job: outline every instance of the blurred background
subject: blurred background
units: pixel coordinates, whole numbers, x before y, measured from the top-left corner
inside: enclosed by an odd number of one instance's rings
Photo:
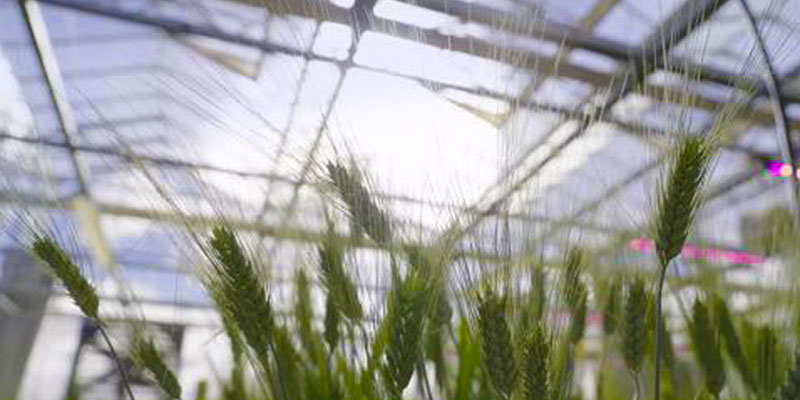
[[[311,261],[330,206],[323,198],[320,173],[327,160],[342,159],[358,167],[407,239],[421,241],[434,237],[455,221],[473,221],[465,248],[514,254],[534,247],[545,261],[560,257],[571,243],[597,251],[595,273],[622,266],[653,268],[653,244],[645,236],[652,194],[675,133],[707,134],[719,119],[730,115],[696,227],[676,275],[692,275],[692,264],[713,265],[739,294],[736,307],[748,307],[748,294],[772,287],[779,265],[764,229],[790,221],[797,206],[794,159],[800,115],[800,1],[748,0],[760,34],[755,35],[739,0],[0,0],[0,223],[0,399],[57,400],[78,386],[84,399],[125,398],[112,359],[93,328],[21,247],[15,216],[22,212],[44,216],[57,236],[70,238],[71,250],[100,291],[112,331],[124,350],[128,327],[122,323],[127,293],[132,293],[191,399],[198,381],[223,374],[230,360],[218,317],[192,271],[193,261],[181,239],[184,221],[204,227],[225,220],[268,253],[277,304],[289,298],[294,269]],[[375,249],[358,250],[360,291],[373,300],[386,290],[388,261]],[[589,400],[596,366],[588,359],[581,376]],[[158,391],[133,375],[138,398],[156,398]],[[597,318],[589,316],[589,344],[597,330]],[[773,77],[782,96],[776,97],[769,83]],[[358,234],[342,223],[345,234]]]

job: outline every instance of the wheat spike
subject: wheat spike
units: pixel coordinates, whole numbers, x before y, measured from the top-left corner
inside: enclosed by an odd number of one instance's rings
[[[581,288],[577,291],[581,294],[577,301],[574,308],[571,313],[571,317],[569,329],[569,341],[574,344],[579,342],[583,338],[585,329],[587,312],[588,311],[587,296],[585,288]]]
[[[680,253],[689,231],[701,199],[701,188],[707,177],[708,173],[710,160],[713,154],[713,147],[708,139],[696,136],[690,136],[680,142],[671,161],[665,181],[662,185],[656,204],[655,229],[655,239],[657,252],[662,268],[666,268],[669,262]]]
[[[772,327],[768,326],[761,326],[757,332],[757,359],[755,363],[756,379],[758,390],[758,394],[763,397],[773,394],[779,385],[779,377],[777,371],[777,365],[778,339]]]
[[[85,316],[96,321],[98,320],[98,316],[99,300],[94,287],[85,279],[77,265],[71,259],[61,247],[51,239],[47,237],[36,236],[32,244],[33,252],[43,261],[47,264],[63,284],[71,298]]]
[[[705,377],[706,389],[717,399],[725,383],[725,376],[724,367],[721,355],[717,329],[714,326],[709,314],[707,307],[699,300],[695,300],[690,327],[690,334],[694,348],[694,353],[698,363],[703,371]]]
[[[334,163],[328,163],[327,167],[329,178],[342,200],[348,207],[350,218],[358,225],[376,242],[380,244],[388,244],[392,236],[392,232],[389,218],[375,203],[369,192],[355,175],[342,166]]]
[[[359,300],[357,290],[351,278],[347,273],[344,267],[343,260],[343,250],[341,245],[331,234],[318,249],[320,260],[321,281],[331,299],[340,313],[351,321],[360,321],[363,317],[363,310]]]
[[[220,313],[224,330],[229,339],[232,358],[232,364],[229,382],[226,383],[222,389],[222,396],[223,400],[231,400],[245,397],[245,390],[243,378],[243,366],[242,362],[245,355],[245,344],[243,343],[241,334],[236,324],[229,313],[222,310]],[[221,292],[213,291],[211,293],[212,298],[216,304],[222,304],[220,299],[218,299],[214,296],[219,296]]]
[[[391,382],[390,388],[395,398],[399,398],[403,390],[407,385],[421,356],[423,334],[426,320],[428,299],[426,294],[427,286],[421,275],[412,270],[390,293],[388,314],[389,324],[389,341],[386,348],[386,370]]]
[[[537,321],[541,321],[547,304],[546,287],[546,280],[547,278],[542,267],[537,266],[532,269],[530,280],[531,278],[530,306],[533,315],[532,316],[533,320]]]
[[[240,364],[245,352],[245,346],[242,340],[241,334],[231,314],[222,310],[220,313],[224,332],[229,338],[231,352],[234,364]],[[210,294],[215,304],[224,304],[224,299],[220,298],[222,292],[218,291],[211,291]]]
[[[755,390],[755,382],[753,377],[753,373],[747,360],[727,306],[722,298],[716,295],[711,298],[712,309],[715,321],[719,329],[727,351],[733,363],[734,367],[738,370],[743,382],[748,389]]]
[[[287,329],[283,326],[275,326],[273,329],[273,346],[277,371],[282,389],[290,399],[298,400],[304,398],[305,391],[303,386],[301,372],[298,366],[298,355],[292,343],[291,336]]]
[[[214,273],[208,275],[206,284],[221,312],[233,321],[248,345],[253,351],[264,369],[268,369],[269,365],[267,356],[273,324],[273,312],[263,284],[256,273],[252,265],[245,255],[232,231],[224,227],[215,227],[209,242],[212,250],[212,263]]]
[[[563,337],[553,346],[557,346],[557,350],[553,353],[554,357],[551,359],[549,379],[549,387],[550,391],[549,398],[552,400],[565,400],[570,399],[570,395],[574,374],[574,349],[575,345],[569,341],[569,337]]]
[[[339,331],[340,315],[335,303],[330,295],[326,298],[326,305],[324,323],[324,336],[325,340],[328,345],[331,352],[335,349],[339,341],[340,333]]]
[[[480,334],[481,353],[487,375],[495,391],[505,399],[509,398],[514,388],[517,376],[517,371],[511,334],[506,317],[506,305],[505,298],[499,298],[490,288],[479,298],[478,317],[478,322]]]
[[[584,255],[579,249],[573,248],[568,253],[565,260],[565,271],[562,286],[562,294],[566,304],[570,311],[571,317],[568,338],[571,343],[577,343],[583,337],[585,326],[585,320],[587,312],[587,299],[588,293],[585,285],[580,278],[583,267]]]
[[[617,312],[618,304],[618,291],[620,290],[618,282],[614,281],[609,287],[608,292],[603,310],[603,330],[606,335],[612,335],[615,331],[617,327],[618,310]]]
[[[567,255],[565,262],[565,270],[562,288],[562,291],[567,307],[573,311],[580,307],[582,301],[586,294],[586,289],[580,278],[582,272],[583,262],[583,255],[580,250],[573,248]]]
[[[533,327],[524,344],[523,355],[524,359],[523,388],[524,400],[547,400],[549,391],[548,383],[550,348],[550,343],[542,327],[538,324]]]
[[[627,366],[631,371],[638,372],[641,370],[643,360],[645,355],[647,344],[646,320],[647,318],[647,297],[644,283],[640,278],[636,278],[628,287],[627,292],[622,329],[623,354]]]
[[[137,365],[147,370],[158,385],[171,399],[180,399],[181,393],[181,388],[176,377],[163,360],[160,353],[151,339],[146,339],[135,335],[132,345],[131,357]]]

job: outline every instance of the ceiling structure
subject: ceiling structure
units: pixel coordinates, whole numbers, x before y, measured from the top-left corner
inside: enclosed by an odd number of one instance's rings
[[[732,248],[742,247],[738,224],[742,214],[793,203],[789,181],[764,177],[764,163],[792,155],[776,128],[765,65],[739,0],[584,0],[572,2],[525,0],[124,0],[5,0],[0,5],[0,131],[3,207],[10,212],[33,205],[62,226],[82,228],[86,240],[76,250],[91,264],[123,267],[117,271],[155,303],[200,304],[201,288],[178,267],[186,261],[173,236],[182,223],[208,227],[222,219],[271,244],[284,240],[312,243],[323,235],[320,166],[332,158],[352,156],[374,180],[378,199],[395,216],[409,238],[428,237],[457,222],[464,232],[494,231],[501,220],[510,230],[607,247],[618,235],[644,230],[650,201],[671,138],[683,133],[706,134],[725,122],[725,134],[694,239]],[[791,132],[800,126],[800,6],[792,1],[750,1],[780,88]],[[292,251],[281,262],[296,263],[298,253]],[[96,268],[98,279],[114,269]]]

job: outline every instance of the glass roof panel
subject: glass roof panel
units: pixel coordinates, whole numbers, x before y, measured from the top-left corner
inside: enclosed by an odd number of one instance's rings
[[[150,1],[79,0],[92,5],[162,21],[181,21],[199,29],[195,34],[168,34],[158,28],[47,5],[42,7],[78,130],[79,158],[88,164],[90,192],[105,209],[104,225],[121,224],[114,212],[141,210],[172,210],[141,173],[146,167],[183,208],[210,218],[222,209],[232,218],[260,220],[272,226],[318,231],[325,216],[319,193],[326,160],[355,160],[382,195],[381,203],[401,223],[399,229],[422,236],[449,224],[465,207],[502,191],[534,167],[539,171],[511,200],[511,211],[528,212],[543,220],[564,218],[590,205],[599,211],[581,216],[579,222],[617,229],[643,226],[658,168],[651,168],[600,205],[595,204],[609,189],[654,162],[668,142],[656,134],[683,125],[696,132],[707,127],[722,103],[741,94],[720,84],[686,82],[681,72],[652,74],[639,94],[626,94],[604,117],[643,126],[644,134],[623,132],[610,123],[596,123],[560,150],[591,110],[588,105],[608,87],[627,64],[613,50],[638,47],[682,3],[676,0],[612,1],[592,33],[582,25],[605,5],[595,0],[573,2],[488,0],[474,3],[451,0],[453,5],[532,15],[530,35],[509,34],[510,28],[445,15],[441,2],[380,1],[376,17],[413,25],[400,39],[389,29],[362,34],[354,60],[348,60],[354,32],[340,20],[320,23],[319,16],[295,6],[287,16],[239,1],[168,1],[155,8]],[[27,193],[42,194],[41,163],[51,163],[48,179],[57,182],[57,196],[68,196],[78,191],[69,150],[62,149],[63,135],[19,10],[13,5],[0,6],[1,87],[18,87],[17,101],[0,104],[0,116],[14,114],[18,120],[0,119],[10,133],[29,139],[40,134],[54,142],[47,146],[2,142],[3,149],[24,162],[5,162],[6,178]],[[739,73],[752,43],[730,40],[743,32],[736,9],[728,4],[673,51],[673,56]],[[737,129],[744,131],[736,149],[721,153],[711,184],[722,184],[758,167],[744,151],[777,154],[767,109],[761,101]],[[786,1],[767,6],[764,1],[752,3],[769,32],[767,40],[782,74],[797,64],[793,25],[800,9]],[[566,49],[571,38],[545,40],[536,35],[542,21],[617,45],[617,49]],[[516,50],[478,58],[466,45],[453,52],[441,43],[425,41],[426,32],[446,40]],[[680,99],[663,103],[668,91],[698,94],[705,104],[687,108]],[[114,248],[121,253],[149,230],[130,230],[123,240],[111,234]],[[228,32],[239,44],[208,37],[208,32]],[[131,150],[141,157],[140,163],[115,154]],[[281,210],[290,205],[297,208],[295,217],[288,221]],[[149,271],[132,273],[143,280],[156,279]],[[532,67],[538,59],[551,62],[531,72]],[[266,183],[265,175],[280,175],[279,182]],[[560,67],[582,67],[562,76]],[[303,179],[311,183],[298,189],[292,183]],[[515,104],[523,95],[534,104]],[[529,220],[513,229],[530,229]],[[282,46],[270,52],[257,47]],[[697,51],[705,38],[709,48]]]
[[[722,6],[707,22],[696,29],[684,40],[673,49],[672,54],[676,57],[716,68],[731,74],[738,74],[742,72],[753,75],[758,75],[764,70],[763,62],[754,47],[755,41],[746,22],[746,17],[739,2],[731,1]],[[748,2],[759,24],[765,43],[778,75],[784,75],[800,62],[800,54],[798,50],[800,35],[796,27],[800,17],[800,4],[792,1],[775,1],[762,0]]]

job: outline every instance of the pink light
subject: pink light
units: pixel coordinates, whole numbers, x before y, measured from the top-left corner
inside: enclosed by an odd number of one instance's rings
[[[776,161],[770,161],[766,162],[766,170],[768,174],[774,177],[780,177],[780,170],[784,163]]]
[[[629,244],[629,248],[645,253],[649,253],[653,251],[655,246],[653,242],[646,238],[636,238],[631,240]]]
[[[794,169],[790,164],[777,161],[771,160],[767,162],[765,168],[766,172],[771,176],[777,178],[787,178],[791,177],[793,173],[797,173],[800,178],[800,169]]]
[[[764,263],[765,257],[761,255],[742,251],[713,248],[700,247],[692,244],[685,244],[680,254],[685,258],[696,260],[700,259],[714,262],[721,261],[733,264],[739,264],[750,265]],[[630,249],[638,251],[642,253],[651,253],[655,252],[655,243],[650,239],[643,237],[631,239],[628,245]]]

